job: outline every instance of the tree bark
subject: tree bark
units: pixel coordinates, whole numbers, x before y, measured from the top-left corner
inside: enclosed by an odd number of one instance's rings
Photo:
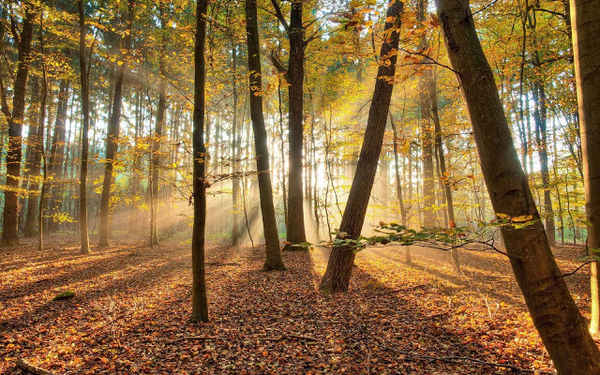
[[[274,206],[269,162],[268,143],[263,114],[262,101],[262,85],[257,8],[257,0],[246,0],[246,28],[247,32],[250,106],[252,123],[254,133],[260,202],[266,248],[266,259],[263,267],[264,271],[285,269],[279,244],[277,225]]]
[[[600,248],[600,89],[600,76],[597,71],[600,60],[600,9],[594,1],[572,0],[570,9],[572,29],[579,115],[583,158],[583,169],[587,220],[589,224],[587,228],[588,235],[587,244],[591,255],[599,256]],[[593,335],[598,335],[600,323],[600,271],[599,262],[591,263],[590,274],[592,308],[590,330]]]
[[[514,145],[491,69],[484,54],[476,32],[468,0],[436,0],[438,15],[443,27],[445,41],[452,67],[456,71],[471,120],[481,166],[492,204],[495,212],[528,221],[529,225],[523,228],[507,225],[502,227],[502,235],[512,267],[534,323],[557,369],[560,374],[600,374],[600,355],[597,347],[587,329],[586,323],[574,302],[551,252],[547,238]]]
[[[83,1],[79,0],[78,2],[80,29],[79,51],[82,109],[82,114],[83,118],[82,125],[81,155],[80,178],[80,186],[79,193],[80,199],[79,210],[80,240],[81,244],[80,253],[87,254],[90,252],[89,247],[88,221],[87,212],[87,181],[88,165],[89,139],[88,135],[89,131],[90,114],[89,105],[89,80],[87,64],[85,53],[86,41],[86,31]]]
[[[374,92],[371,104],[364,138],[353,181],[340,226],[340,231],[337,238],[357,240],[360,235],[363,225],[382,147],[393,87],[393,81],[395,73],[399,40],[400,20],[400,14],[403,8],[403,2],[395,1],[390,3],[386,16],[385,31],[386,39],[381,47],[379,66]],[[346,292],[348,287],[355,255],[352,246],[334,246],[328,262],[327,268],[320,286],[321,290],[327,293]]]
[[[195,63],[194,102],[193,127],[193,190],[194,212],[192,240],[192,272],[193,276],[192,295],[192,314],[191,321],[196,322],[208,322],[209,318],[205,274],[205,238],[206,216],[206,188],[205,173],[206,149],[204,141],[205,97],[205,88],[206,82],[205,69],[206,13],[208,5],[208,0],[197,0],[196,17],[196,34],[194,59]]]
[[[134,0],[129,0],[129,12],[127,24],[128,31],[123,39],[123,49],[126,51],[120,66],[118,68],[114,92],[112,108],[106,142],[106,161],[100,207],[99,247],[110,246],[110,219],[109,215],[110,211],[110,201],[115,158],[118,148],[119,133],[122,108],[122,92],[127,68],[126,55],[130,48],[131,44],[131,34],[134,15]]]
[[[20,177],[20,167],[22,155],[22,134],[24,115],[26,90],[31,56],[31,44],[33,36],[33,29],[32,24],[34,15],[31,3],[23,2],[26,8],[25,15],[22,21],[22,30],[19,37],[18,50],[18,66],[13,88],[13,101],[12,112],[10,111],[6,102],[2,102],[2,110],[8,121],[8,147],[6,159],[6,177],[5,202],[3,216],[3,230],[0,244],[10,246],[19,244],[18,231],[19,201],[18,192]]]

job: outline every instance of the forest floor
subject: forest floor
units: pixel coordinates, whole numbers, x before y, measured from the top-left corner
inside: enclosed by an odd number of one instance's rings
[[[307,252],[284,252],[288,271],[262,273],[263,248],[214,246],[207,249],[207,277],[211,322],[207,324],[190,324],[191,286],[191,265],[190,246],[173,240],[151,249],[141,240],[118,238],[110,248],[96,249],[88,256],[78,255],[77,237],[55,235],[48,238],[46,250],[39,252],[32,243],[0,251],[0,373],[20,374],[15,364],[19,358],[57,374],[459,374],[502,374],[519,369],[532,373],[553,373],[552,364],[534,329],[507,260],[499,253],[461,250],[462,275],[454,273],[445,252],[413,246],[411,264],[405,263],[405,248],[391,246],[371,248],[358,254],[349,293],[341,295],[326,296],[317,289],[329,254],[323,247]],[[588,307],[587,269],[566,278],[576,301],[584,313]],[[555,253],[563,272],[571,271],[579,265],[580,248],[562,246]],[[72,299],[52,301],[56,295],[66,291],[76,292]]]

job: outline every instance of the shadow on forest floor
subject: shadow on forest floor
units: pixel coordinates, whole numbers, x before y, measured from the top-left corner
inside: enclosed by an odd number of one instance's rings
[[[135,241],[117,242],[107,249],[95,249],[91,256],[79,256],[75,238],[72,243],[51,243],[48,250],[37,254],[28,247],[0,253],[0,330],[5,343],[0,352],[6,360],[0,365],[0,372],[18,374],[13,362],[20,357],[57,373],[170,373],[194,374],[207,373],[296,374],[300,373],[403,374],[478,374],[505,373],[508,369],[489,365],[466,365],[457,357],[469,357],[485,362],[512,365],[522,368],[548,369],[549,362],[528,318],[520,296],[502,259],[488,254],[464,254],[463,266],[470,277],[453,275],[451,265],[428,250],[413,250],[413,265],[404,264],[403,251],[389,247],[369,249],[358,255],[349,293],[327,297],[317,289],[328,258],[328,251],[321,248],[308,252],[284,252],[287,271],[261,272],[264,247],[212,247],[207,252],[207,276],[210,324],[189,323],[191,296],[190,246],[172,241],[151,249]],[[75,291],[76,296],[70,300],[52,301],[54,295],[67,290]]]

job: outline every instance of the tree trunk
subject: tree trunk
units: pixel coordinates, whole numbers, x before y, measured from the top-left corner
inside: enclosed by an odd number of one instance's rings
[[[153,136],[151,166],[151,196],[150,229],[150,246],[158,245],[158,226],[157,222],[158,210],[158,206],[159,174],[161,146],[163,134],[163,129],[165,120],[166,104],[166,89],[164,56],[166,52],[166,39],[165,34],[166,30],[165,25],[166,22],[163,15],[163,4],[162,0],[159,4],[160,21],[162,33],[162,37],[159,55],[159,97],[156,122]]]
[[[279,243],[277,225],[273,200],[271,177],[270,173],[267,135],[264,122],[262,104],[262,85],[257,8],[257,0],[246,0],[246,24],[248,48],[248,57],[250,106],[252,123],[254,134],[261,211],[266,247],[266,259],[262,270],[285,270]]]
[[[192,296],[192,314],[191,321],[196,322],[208,322],[209,318],[208,311],[208,304],[206,292],[205,267],[205,238],[206,216],[206,189],[205,172],[206,150],[204,141],[205,97],[205,87],[206,83],[205,68],[206,14],[209,0],[197,0],[196,17],[196,34],[194,59],[195,63],[193,132],[193,190],[194,212],[192,240],[192,271],[193,275]]]
[[[303,95],[304,77],[304,64],[305,52],[304,29],[302,23],[303,0],[292,0],[291,7],[290,23],[288,33],[290,45],[289,66],[285,77],[289,85],[289,147],[288,210],[287,241],[293,246],[306,242],[304,219],[302,178],[303,172],[303,109],[304,99]]]
[[[61,194],[60,184],[62,183],[64,162],[66,134],[66,125],[67,109],[70,81],[64,78],[60,83],[54,131],[52,139],[51,150],[49,161],[49,171],[51,176],[53,176],[53,181],[49,187],[50,197],[49,201],[50,215],[55,214],[61,211],[60,205],[64,198]],[[58,223],[51,219],[47,221],[49,225],[48,229],[52,231],[58,230]]]
[[[123,40],[123,48],[126,52],[124,56],[120,57],[124,59],[118,68],[114,92],[112,108],[106,142],[106,160],[100,208],[99,246],[109,246],[110,232],[110,201],[115,157],[118,147],[120,120],[122,109],[122,91],[127,68],[126,55],[130,48],[131,44],[131,34],[134,15],[134,0],[129,0],[129,11],[127,26],[128,31]]]
[[[12,113],[4,101],[2,105],[2,110],[8,121],[8,147],[6,159],[6,189],[4,189],[5,199],[3,217],[3,227],[1,245],[13,246],[19,243],[18,232],[19,201],[18,192],[20,177],[20,167],[22,155],[22,133],[24,116],[26,91],[31,55],[31,44],[33,36],[32,20],[34,16],[31,4],[24,2],[23,6],[26,8],[25,15],[22,21],[22,31],[19,37],[18,50],[18,64],[16,77],[14,83]]]
[[[81,246],[80,253],[85,254],[89,254],[89,244],[87,206],[87,185],[89,138],[88,139],[90,117],[89,116],[90,112],[89,107],[89,78],[85,53],[86,41],[86,31],[83,1],[79,0],[78,2],[80,29],[79,51],[82,109],[83,120],[82,125],[82,142],[80,180],[80,196],[79,213],[80,235]]]
[[[555,229],[554,214],[550,192],[549,164],[547,134],[547,110],[545,90],[542,82],[539,79],[533,82],[533,97],[535,105],[534,114],[536,129],[536,141],[538,148],[538,153],[540,161],[540,166],[542,183],[542,187],[544,192],[544,200],[545,228],[549,244],[552,248],[555,244]],[[536,52],[536,60],[538,60]]]
[[[232,142],[231,146],[232,152],[232,172],[233,176],[232,181],[232,209],[233,213],[232,222],[232,229],[231,240],[233,246],[237,246],[239,241],[240,231],[240,204],[239,200],[240,194],[240,178],[242,177],[237,175],[239,170],[239,144],[241,140],[241,129],[238,123],[239,122],[238,118],[239,94],[237,86],[237,69],[238,63],[237,48],[237,44],[234,40],[232,43],[232,55],[233,75],[232,79],[233,103],[232,134]]]
[[[459,78],[461,90],[466,101],[480,158],[480,163],[495,213],[528,221],[530,225],[521,228],[510,225],[501,227],[503,238],[512,267],[534,323],[557,369],[560,374],[600,374],[600,355],[597,347],[587,329],[586,323],[574,302],[551,252],[547,238],[516,151],[494,80],[493,74],[484,54],[476,32],[468,0],[436,0],[438,14],[442,24],[449,58]]]
[[[399,1],[390,3],[387,13],[384,33],[387,37],[382,46],[380,54],[380,64],[368,118],[366,130],[354,177],[337,238],[357,240],[360,235],[363,225],[382,147],[393,87],[393,80],[395,73],[399,40],[400,20],[400,14],[403,8],[403,3]],[[327,293],[346,292],[348,287],[355,255],[352,246],[334,246],[328,262],[327,268],[320,286],[321,290]],[[390,32],[391,27],[396,29]]]
[[[583,167],[587,220],[589,224],[587,228],[588,236],[587,243],[591,255],[599,256],[600,249],[600,129],[600,76],[598,72],[598,63],[600,59],[600,8],[595,2],[579,0],[571,0],[572,29],[577,87],[578,106],[581,134],[581,142],[583,157]],[[600,271],[599,262],[591,263],[590,274],[592,308],[590,330],[593,335],[598,335],[600,323]]]
[[[39,117],[32,119],[29,129],[29,135],[27,141],[27,152],[25,169],[23,173],[23,189],[27,185],[27,206],[26,214],[19,216],[24,217],[25,223],[23,230],[24,237],[34,237],[38,229],[37,224],[38,205],[39,199],[39,179],[43,145],[44,141],[43,132],[44,123],[40,120],[45,118],[45,101],[44,106],[39,108]],[[36,95],[42,91],[36,76],[33,88]],[[21,211],[25,206],[22,198],[21,203]]]
[[[420,129],[421,133],[422,165],[422,178],[421,182],[422,186],[423,212],[423,226],[429,228],[436,226],[436,216],[434,211],[435,199],[434,164],[433,165],[434,153],[434,127],[432,124],[432,108],[430,87],[430,83],[433,79],[433,69],[426,69],[420,77],[418,86],[419,94],[419,102],[421,118]],[[417,20],[422,27],[424,22],[428,4],[428,0],[419,0],[417,8]],[[429,48],[429,44],[426,33],[422,38],[418,49],[425,51]],[[428,58],[424,58],[421,63],[429,63],[432,61]]]
[[[407,225],[406,220],[406,212],[403,200],[402,189],[402,184],[400,179],[399,164],[399,155],[398,134],[394,119],[392,114],[390,111],[389,116],[390,122],[393,132],[393,137],[394,163],[395,175],[396,191],[396,195],[399,205],[401,216],[401,225]]]

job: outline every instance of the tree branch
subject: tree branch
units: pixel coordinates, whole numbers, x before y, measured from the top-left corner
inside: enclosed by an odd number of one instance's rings
[[[288,34],[290,30],[289,25],[285,19],[281,11],[281,9],[277,1],[278,0],[271,0],[273,6],[275,10],[275,14],[277,18]]]

